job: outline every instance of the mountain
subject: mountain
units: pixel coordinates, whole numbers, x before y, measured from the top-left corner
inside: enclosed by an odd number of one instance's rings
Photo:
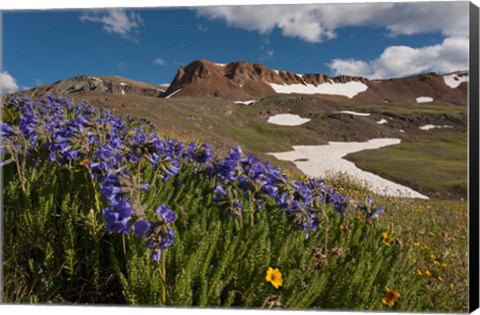
[[[168,87],[136,81],[117,76],[99,76],[85,75],[73,77],[21,92],[31,97],[41,97],[49,94],[68,95],[77,93],[82,95],[91,94],[101,97],[105,95],[138,96],[161,98],[176,98],[181,96],[200,97],[214,97],[234,101],[251,101],[280,94],[311,94],[324,100],[338,102],[353,102],[361,104],[377,104],[392,103],[396,104],[437,103],[448,103],[458,105],[467,105],[468,71],[459,71],[444,75],[429,73],[400,78],[381,80],[371,80],[366,78],[345,75],[333,77],[323,74],[300,74],[272,69],[264,65],[242,61],[220,64],[204,60],[196,60],[184,67],[179,68],[175,77]]]
[[[211,96],[234,100],[241,100],[264,97],[280,93],[317,94],[333,100],[344,99],[350,99],[362,103],[415,103],[431,99],[435,102],[446,102],[456,104],[467,104],[467,89],[468,71],[456,72],[446,75],[438,75],[434,73],[430,73],[395,79],[381,80],[370,80],[366,78],[342,75],[334,78],[324,74],[301,74],[271,69],[263,65],[241,61],[224,64],[215,63],[205,60],[197,60],[184,67],[179,68],[175,77],[165,93],[166,97],[193,96]]]
[[[66,95],[77,93],[104,93],[122,95],[132,95],[154,97],[163,97],[165,89],[160,86],[132,80],[118,76],[91,76],[83,75],[62,80],[49,84],[41,86],[22,92],[22,93],[31,97],[41,97],[49,94]]]

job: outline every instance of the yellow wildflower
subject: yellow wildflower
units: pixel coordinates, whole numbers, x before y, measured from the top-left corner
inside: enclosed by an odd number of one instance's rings
[[[430,258],[433,260],[435,260],[436,257],[432,254],[431,256],[430,254]]]
[[[416,247],[420,246],[420,243],[416,242],[414,244],[415,248]]]
[[[278,268],[272,269],[274,268],[269,267],[267,271],[265,279],[266,281],[271,283],[277,289],[284,284],[283,283],[282,275]]]
[[[383,297],[382,299],[382,303],[386,305],[390,308],[394,306],[395,302],[398,300],[399,296],[398,292],[394,290],[387,288],[387,292],[386,293]]]
[[[449,286],[451,290],[452,289],[454,288],[454,284],[452,283],[451,282]]]
[[[444,282],[444,278],[440,276],[437,277],[437,278],[440,282]]]
[[[446,268],[447,266],[447,264],[446,263],[442,263],[442,268]]]
[[[417,269],[417,274],[420,276],[424,275],[423,274],[421,270],[419,269]]]
[[[427,276],[432,276],[432,273],[428,270],[426,270],[425,273]]]
[[[382,237],[382,243],[387,246],[390,246],[390,242],[394,239],[385,232],[384,231],[381,235]]]

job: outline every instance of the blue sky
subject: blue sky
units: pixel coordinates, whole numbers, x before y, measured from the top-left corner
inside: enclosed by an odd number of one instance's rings
[[[7,11],[2,12],[3,51],[2,78],[2,90],[8,92],[39,85],[82,74],[99,75],[120,75],[131,79],[158,84],[171,82],[178,68],[200,58],[222,63],[240,60],[264,64],[272,68],[299,73],[325,73],[331,75],[347,74],[378,78],[399,77],[429,71],[444,73],[468,68],[468,2],[434,3],[331,4],[303,5],[198,7],[179,9],[140,9]]]

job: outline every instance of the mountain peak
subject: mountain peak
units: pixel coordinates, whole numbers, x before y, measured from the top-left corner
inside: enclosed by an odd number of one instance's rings
[[[272,69],[262,64],[252,63],[245,61],[236,61],[225,64],[216,63],[203,59],[199,59],[192,62],[186,66],[179,68],[175,77],[165,95],[176,96],[188,95],[197,96],[209,96],[220,97],[228,99],[239,99],[247,97],[262,97],[275,94],[282,90],[282,86],[290,86],[294,92],[297,87],[301,91],[307,91],[309,86],[314,86],[313,90],[320,85],[325,83],[334,84],[344,84],[355,81],[358,89],[363,82],[369,82],[365,78],[346,76],[339,76],[334,78],[324,74],[300,74]],[[346,95],[352,95],[349,91]]]

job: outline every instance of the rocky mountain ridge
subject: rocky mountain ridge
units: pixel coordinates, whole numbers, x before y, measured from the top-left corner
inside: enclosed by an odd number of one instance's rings
[[[265,65],[240,61],[223,64],[214,63],[206,60],[196,60],[186,66],[179,68],[176,75],[166,90],[160,86],[128,79],[117,76],[78,76],[28,90],[23,93],[31,97],[40,97],[48,94],[67,95],[75,93],[95,93],[166,98],[186,96],[197,97],[216,97],[233,101],[251,101],[278,94],[310,94],[330,101],[351,102],[363,104],[381,104],[385,103],[412,104],[424,102],[449,103],[457,105],[467,105],[468,71],[460,71],[444,75],[432,73],[421,74],[408,77],[379,80],[372,80],[362,77],[343,75],[334,77],[317,73],[301,74],[271,69]]]
[[[193,96],[211,96],[234,100],[241,100],[264,97],[280,93],[315,94],[334,99],[341,97],[355,100],[361,103],[416,103],[418,98],[427,97],[433,101],[446,102],[457,104],[466,104],[467,100],[468,71],[461,71],[443,75],[432,73],[421,74],[403,78],[397,78],[382,80],[372,80],[362,77],[344,75],[333,77],[317,73],[301,74],[271,69],[264,65],[239,61],[223,64],[214,63],[206,60],[197,60],[184,67],[179,68],[175,77],[165,93],[166,97]]]

